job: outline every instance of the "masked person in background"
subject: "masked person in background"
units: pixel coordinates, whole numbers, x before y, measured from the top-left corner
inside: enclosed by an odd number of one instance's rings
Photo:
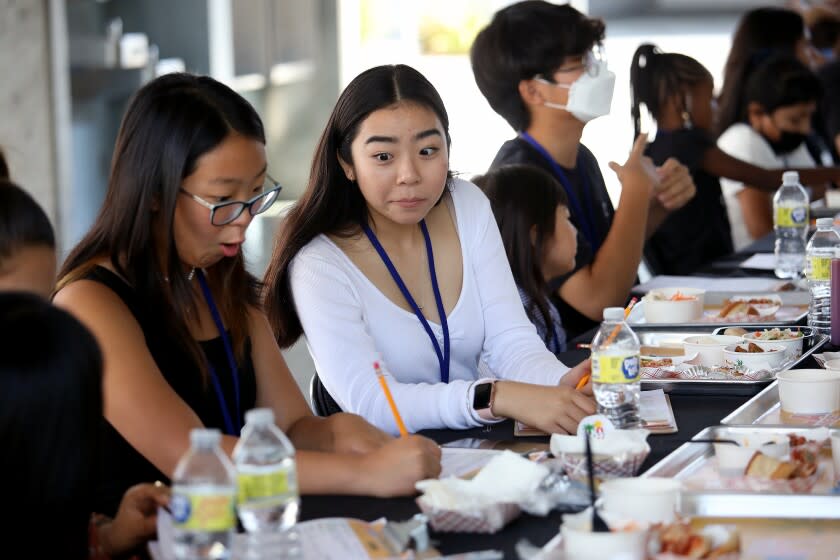
[[[812,117],[822,93],[818,79],[810,69],[791,56],[781,55],[768,60],[756,69],[747,82],[738,122],[732,125],[718,138],[717,145],[724,152],[733,157],[761,167],[775,169],[810,168],[817,166],[804,143],[811,130]],[[773,230],[772,192],[763,191],[751,184],[723,178],[721,181],[732,231],[733,242],[736,251]],[[811,184],[811,200],[821,198],[825,191],[825,185]]]
[[[615,76],[607,67],[601,46],[604,36],[604,22],[588,18],[570,6],[531,0],[520,2],[497,12],[489,25],[479,33],[471,49],[471,61],[477,85],[494,110],[512,126],[519,136],[503,144],[491,165],[492,170],[507,164],[533,164],[549,172],[559,181],[568,196],[571,219],[578,231],[576,263],[573,270],[547,282],[570,338],[580,335],[601,320],[604,307],[624,305],[635,280],[645,241],[670,211],[682,207],[695,195],[695,186],[687,169],[672,158],[657,169],[642,153],[646,137],[640,135],[625,165],[609,163],[623,185],[617,211],[613,207],[595,157],[580,141],[586,122],[609,113]]]

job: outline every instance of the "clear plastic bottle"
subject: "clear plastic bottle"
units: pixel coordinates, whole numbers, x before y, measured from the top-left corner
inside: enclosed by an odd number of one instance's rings
[[[245,530],[249,533],[247,557],[280,559],[301,558],[301,552],[295,528],[300,503],[296,474],[295,449],[287,437],[276,425],[273,411],[267,407],[248,411],[245,416],[246,422],[242,435],[233,452],[239,487],[238,510],[239,518]]]
[[[806,243],[809,219],[809,198],[807,192],[799,182],[798,172],[786,170],[783,174],[783,183],[773,197],[773,204],[775,239],[775,254],[776,260],[775,273],[778,278],[798,278],[802,276],[805,265]]]
[[[233,466],[220,447],[221,433],[214,429],[193,429],[190,434],[191,447],[178,463],[174,472],[171,503],[174,537],[174,558],[179,559],[202,559],[225,560],[231,558],[231,548],[236,519],[235,514],[236,480]]]
[[[591,351],[593,388],[598,407],[598,412],[609,418],[617,429],[640,428],[641,422],[639,414],[640,390],[639,362],[640,348],[639,339],[624,320],[624,310],[618,306],[604,309],[604,320],[593,341]]]
[[[833,228],[833,217],[816,219],[817,229],[807,244],[807,257],[806,272],[810,293],[810,302],[808,316],[808,325],[825,334],[830,334],[831,320],[831,289],[830,282],[831,260],[837,256],[837,252],[840,247],[840,236]]]

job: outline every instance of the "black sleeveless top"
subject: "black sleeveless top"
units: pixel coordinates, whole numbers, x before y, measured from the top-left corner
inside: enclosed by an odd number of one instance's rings
[[[110,270],[96,266],[84,278],[102,283],[118,295],[138,322],[144,334],[147,346],[158,368],[171,387],[197,415],[206,427],[224,430],[224,422],[220,404],[210,381],[205,382],[200,371],[183,349],[173,340],[163,315],[144,303],[131,287]],[[96,512],[114,517],[124,492],[134,484],[159,480],[168,484],[170,479],[130,445],[108,421],[103,419],[100,445],[101,465],[94,503]],[[232,417],[236,414],[232,376],[221,337],[199,342],[206,357],[216,372]],[[250,353],[250,341],[246,341],[245,361],[237,364],[240,389],[240,423],[244,426],[244,413],[256,405],[256,379]],[[156,403],[144,403],[149,417],[156,413]]]

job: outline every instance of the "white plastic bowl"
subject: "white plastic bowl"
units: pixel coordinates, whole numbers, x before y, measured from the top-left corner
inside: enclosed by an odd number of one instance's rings
[[[765,340],[755,337],[756,332],[753,332],[743,335],[743,340],[747,342],[753,342],[763,347],[766,344],[779,344],[784,346],[790,359],[795,359],[802,355],[803,347],[803,343],[804,339],[811,335],[805,335],[803,331],[798,332],[803,332],[803,336],[797,338],[774,340]]]
[[[600,486],[601,497],[604,511],[641,522],[657,523],[662,522],[668,523],[673,521],[679,506],[681,483],[677,480],[668,478],[646,477],[638,478],[619,478],[604,481]]]
[[[724,365],[724,358],[723,351],[726,346],[733,345],[741,342],[741,336],[721,335],[698,335],[687,337],[684,341],[685,355],[697,354],[701,365],[709,367]]]
[[[750,371],[768,370],[770,371],[778,369],[788,358],[786,347],[778,344],[764,343],[755,343],[765,352],[748,353],[750,352],[736,352],[737,347],[746,347],[748,343],[743,341],[742,343],[724,347],[723,352],[724,361],[725,365],[732,367],[741,372]]]
[[[782,410],[792,414],[822,414],[840,411],[840,371],[816,369],[783,370],[777,374],[779,385],[779,392]]]
[[[663,288],[652,290],[642,298],[645,321],[649,323],[685,323],[702,318],[703,312],[705,290],[693,288]],[[674,301],[670,300],[678,291],[685,296],[690,296],[695,299]],[[655,299],[659,295],[664,299]]]
[[[613,530],[609,532],[597,533],[591,531],[591,509],[588,508],[580,513],[563,515],[563,522],[561,529],[563,540],[564,558],[579,560],[606,560],[619,557],[623,560],[643,560],[647,558],[648,529],[638,528],[631,530]],[[602,515],[609,526],[613,527],[607,515]]]

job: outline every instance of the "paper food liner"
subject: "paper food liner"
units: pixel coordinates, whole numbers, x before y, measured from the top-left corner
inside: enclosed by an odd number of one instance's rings
[[[593,466],[595,478],[600,479],[631,477],[638,473],[642,465],[650,452],[650,447],[644,450],[636,453],[617,457],[597,455],[593,455]],[[588,472],[585,455],[572,453],[562,453],[557,458],[559,463],[564,469],[568,476],[574,480],[586,481],[588,477]]]
[[[433,530],[440,532],[489,533],[496,532],[521,514],[521,509],[517,504],[507,503],[490,504],[473,509],[462,510],[441,509],[428,505],[422,496],[416,499],[417,505],[428,518]]]
[[[738,371],[734,368],[725,366],[710,367],[685,363],[679,365],[654,368],[640,368],[641,378],[648,380],[664,380],[669,379],[717,381],[722,380],[734,380],[747,382],[769,380],[773,379],[777,371],[785,369],[790,363],[786,362],[777,368],[772,370],[767,369]]]
[[[720,490],[780,494],[809,494],[822,475],[822,467],[819,467],[815,473],[809,477],[779,480],[765,479],[757,477],[747,476],[732,477],[720,476],[704,480],[685,481],[687,489],[704,490]]]
[[[655,560],[693,560],[693,557],[682,555],[678,555],[670,553],[657,553],[651,557]],[[742,557],[740,552],[732,552],[715,556],[715,560],[738,560]]]

